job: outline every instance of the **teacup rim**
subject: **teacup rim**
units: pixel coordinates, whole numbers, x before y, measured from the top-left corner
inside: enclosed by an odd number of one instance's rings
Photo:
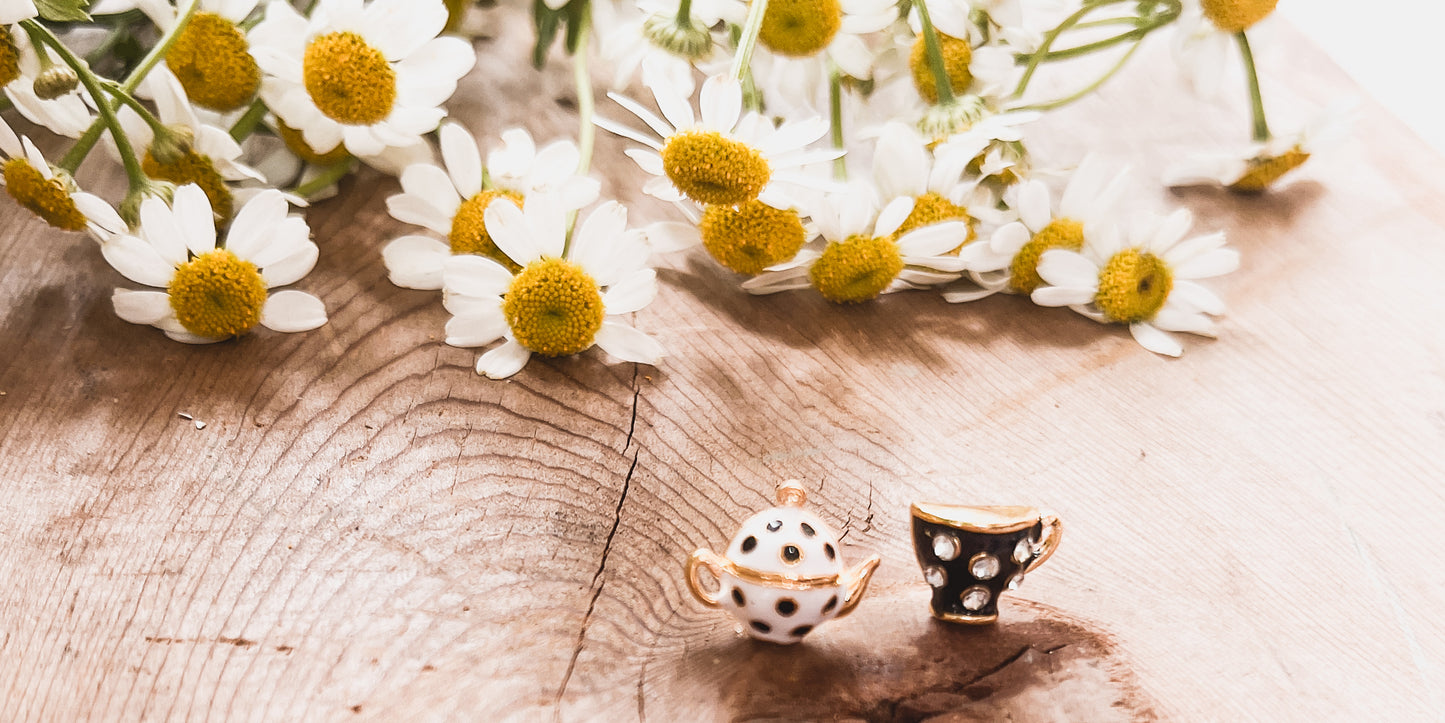
[[[935,502],[914,502],[911,506],[912,515],[925,521],[973,532],[993,534],[1002,534],[1028,529],[1041,521],[1043,513],[1038,507],[1023,505],[964,505]]]

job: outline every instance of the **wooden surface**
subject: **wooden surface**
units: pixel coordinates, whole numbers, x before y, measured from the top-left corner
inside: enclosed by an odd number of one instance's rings
[[[1309,164],[1293,188],[1266,198],[1161,191],[1153,181],[1170,158],[1236,140],[1248,125],[1237,102],[1209,106],[1184,94],[1161,44],[1096,97],[1048,120],[1036,134],[1061,162],[1089,147],[1138,169],[1140,206],[1186,205],[1244,252],[1244,267],[1220,288],[1232,307],[1219,341],[1193,341],[1180,361],[1150,355],[1120,331],[1010,297],[955,307],[926,292],[843,310],[802,294],[752,299],[702,258],[683,256],[661,273],[661,297],[635,320],[672,352],[660,368],[605,364],[600,354],[532,363],[510,382],[485,381],[471,370],[476,354],[439,343],[446,316],[435,294],[397,289],[386,281],[378,246],[403,230],[383,210],[396,183],[367,174],[309,214],[323,258],[301,287],[325,298],[332,323],[308,335],[259,334],[213,347],[185,347],[113,316],[109,288],[121,282],[85,238],[56,235],[9,202],[0,212],[0,708],[8,720],[350,719],[693,720],[839,718],[918,720],[1422,720],[1445,706],[1445,583],[1437,531],[1445,514],[1445,334],[1445,181],[1439,158],[1368,102],[1354,140]],[[772,485],[788,476],[806,480],[818,511],[843,533],[844,560],[883,554],[874,589],[851,617],[825,626],[794,650],[753,643],[688,596],[679,571],[694,547],[722,548],[742,518],[769,504]],[[907,504],[918,500],[1051,506],[1068,525],[1061,550],[1008,600],[997,628],[965,631],[930,621],[908,534]],[[482,63],[453,112],[484,138],[524,121],[541,139],[572,132],[565,68],[534,77],[520,54]],[[1354,89],[1320,53],[1286,31],[1260,57],[1279,126]],[[610,173],[603,194],[637,199],[622,144],[602,138],[597,165]],[[100,171],[82,180],[113,194],[120,174]],[[633,217],[658,220],[667,210],[639,201]]]

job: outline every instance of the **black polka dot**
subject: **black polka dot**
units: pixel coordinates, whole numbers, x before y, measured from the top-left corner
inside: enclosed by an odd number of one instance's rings
[[[773,520],[766,524],[766,529],[770,532],[776,532],[781,529],[783,524],[781,520]]]
[[[793,599],[787,598],[781,598],[776,604],[776,609],[779,614],[785,617],[793,615],[797,611],[798,607],[797,603]]]
[[[833,546],[830,544],[825,544],[824,549],[825,554],[830,561],[836,558],[836,553]]]
[[[742,591],[738,588],[733,588],[731,592],[731,596],[733,600],[738,607],[742,607],[746,605],[746,600]]]
[[[837,606],[838,600],[837,596],[832,596],[821,610],[825,614],[830,612]]]
[[[800,524],[800,529],[804,536],[809,537],[813,537],[816,533],[815,529],[811,526],[805,522]]]
[[[741,544],[741,550],[746,553],[751,551],[757,547],[757,539],[753,536],[747,536]]]
[[[794,637],[802,637],[808,634],[814,627],[810,625],[803,625],[795,628],[791,631],[790,635]]]
[[[801,550],[796,545],[785,545],[782,550],[782,559],[789,564],[795,564],[801,560],[802,556]]]
[[[770,633],[772,629],[769,624],[761,621],[753,620],[750,624],[753,629],[764,634]]]

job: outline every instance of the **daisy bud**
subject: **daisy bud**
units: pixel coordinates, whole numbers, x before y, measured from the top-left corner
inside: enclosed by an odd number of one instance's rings
[[[78,76],[71,68],[61,65],[54,65],[40,73],[33,82],[33,91],[41,100],[54,100],[75,90],[79,82]]]
[[[194,139],[194,130],[183,124],[173,124],[166,126],[165,131],[156,133],[148,152],[159,164],[166,165],[178,163],[192,150]]]
[[[984,101],[979,95],[967,95],[956,98],[953,103],[931,106],[919,122],[918,128],[925,138],[935,141],[940,141],[951,136],[968,130],[983,117],[988,110]]]
[[[644,23],[643,33],[652,43],[679,57],[694,61],[706,59],[710,55],[712,48],[712,39],[708,30],[688,22],[684,24],[670,14],[660,13],[648,17]]]
[[[140,209],[143,202],[149,197],[154,196],[162,198],[169,204],[173,201],[176,189],[176,185],[165,181],[150,181],[142,185],[132,187],[123,200],[119,208],[120,216],[132,230],[140,227]]]

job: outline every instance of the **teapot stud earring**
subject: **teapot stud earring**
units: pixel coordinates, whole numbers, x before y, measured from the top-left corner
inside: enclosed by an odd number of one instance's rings
[[[876,554],[847,570],[838,555],[838,539],[818,515],[803,509],[807,493],[795,479],[779,484],[776,495],[779,506],[757,513],[745,521],[727,549],[726,557],[705,549],[696,550],[687,561],[685,572],[687,585],[694,596],[707,607],[725,609],[744,624],[746,631],[755,638],[784,645],[796,643],[823,622],[844,616],[857,607],[881,558]],[[699,573],[706,568],[719,584],[715,591],[704,590]]]

